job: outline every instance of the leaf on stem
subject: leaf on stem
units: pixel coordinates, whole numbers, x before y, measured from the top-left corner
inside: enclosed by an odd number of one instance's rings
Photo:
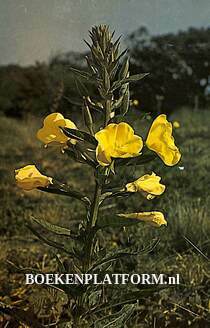
[[[156,157],[156,155],[154,153],[150,152],[149,153],[145,154],[147,153],[140,154],[139,156],[131,158],[119,159],[115,159],[116,165],[122,166],[121,165],[131,166],[129,165],[142,165],[147,163],[155,159]]]
[[[84,131],[74,129],[66,128],[67,127],[63,128],[61,127],[62,130],[67,137],[73,138],[79,141],[85,141],[89,143],[95,145],[93,146],[97,146],[97,140],[90,134]]]
[[[70,71],[72,72],[79,77],[85,79],[89,82],[94,82],[95,84],[98,79],[96,79],[96,78],[92,76],[93,75],[87,72],[76,69],[72,67],[70,67]]]
[[[136,82],[142,79],[148,75],[150,73],[141,73],[143,74],[139,74],[133,75],[127,78],[125,78],[121,80],[115,81],[112,86],[111,90],[112,92],[117,89],[121,87],[123,84],[131,82]]]
[[[73,190],[68,186],[64,184],[61,184],[57,182],[54,183],[54,180],[52,184],[47,187],[40,187],[36,189],[38,189],[45,192],[62,195],[72,197],[77,199],[83,202],[87,205],[91,204],[89,198],[79,192]]]
[[[31,218],[34,222],[38,224],[45,229],[49,231],[58,235],[60,235],[70,237],[71,235],[71,231],[69,229],[50,223],[43,219],[38,219],[32,216],[31,217]]]
[[[37,231],[31,226],[27,224],[26,225],[26,226],[36,237],[49,246],[52,247],[56,248],[56,249],[61,251],[67,254],[72,257],[77,257],[76,254],[71,251],[70,251],[64,247],[64,245],[62,244],[49,239],[46,237],[44,237]]]
[[[98,219],[97,224],[97,228],[99,229],[103,229],[109,227],[119,227],[130,226],[139,223],[139,220],[132,219],[132,220],[125,218],[115,216],[117,215],[112,215],[114,216],[101,217]]]

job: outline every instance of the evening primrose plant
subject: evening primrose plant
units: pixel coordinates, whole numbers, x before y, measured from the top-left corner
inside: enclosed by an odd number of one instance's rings
[[[61,151],[64,156],[82,164],[87,165],[92,172],[95,186],[92,197],[83,194],[78,190],[74,190],[66,184],[46,175],[38,170],[33,164],[15,170],[15,178],[18,186],[27,191],[36,189],[49,193],[75,198],[85,206],[86,214],[79,222],[78,228],[73,231],[38,218],[31,218],[27,224],[30,230],[45,243],[54,248],[57,252],[56,257],[60,273],[99,273],[103,275],[115,261],[126,255],[130,256],[129,250],[115,249],[110,253],[100,245],[100,232],[107,228],[124,227],[141,223],[150,225],[158,228],[168,224],[163,213],[157,211],[145,212],[141,209],[137,212],[123,213],[119,210],[110,214],[109,218],[103,218],[103,212],[99,210],[106,200],[112,200],[116,197],[130,197],[134,194],[139,193],[139,197],[145,197],[148,201],[163,194],[166,188],[160,177],[153,172],[147,172],[134,181],[128,181],[122,186],[113,186],[113,179],[122,166],[127,167],[145,165],[159,156],[166,166],[175,166],[179,161],[181,156],[172,135],[172,125],[167,119],[166,115],[160,115],[153,121],[145,140],[134,131],[133,127],[126,122],[126,117],[130,104],[129,84],[140,80],[148,74],[144,73],[129,76],[129,60],[126,55],[126,51],[119,53],[120,40],[113,41],[114,33],[110,33],[108,27],[100,25],[91,29],[90,34],[91,43],[86,42],[91,51],[86,61],[90,72],[70,68],[80,82],[83,99],[81,111],[86,131],[60,113],[52,113],[45,118],[42,126],[37,133],[37,138],[46,147],[53,146],[55,152]],[[61,315],[59,322],[64,327],[122,327],[134,309],[135,297],[124,295],[122,299],[105,300],[103,287],[90,285],[86,286],[78,284],[73,286],[58,285],[51,288],[59,288],[67,295],[68,301],[64,310],[65,314]],[[43,227],[46,231],[63,238],[63,242],[48,239],[48,235],[42,235],[34,228],[34,223],[38,224]],[[89,97],[84,86],[83,82],[94,84],[97,90],[95,100]],[[67,267],[62,260],[62,253],[69,258],[71,265]],[[64,240],[71,240],[68,245]],[[116,326],[111,326],[114,319]],[[116,313],[116,302],[118,306]]]

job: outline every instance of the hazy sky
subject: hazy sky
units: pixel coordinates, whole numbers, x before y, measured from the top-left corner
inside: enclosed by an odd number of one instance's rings
[[[200,27],[205,27],[210,26],[210,0],[0,0],[0,64],[5,64],[13,62],[25,65],[32,63],[36,60],[48,60],[49,57],[58,52],[73,50],[84,50],[85,48],[82,39],[87,38],[87,32],[93,24],[106,23],[116,30],[116,34],[121,34],[125,35],[143,25],[147,27],[151,34],[159,34],[188,28],[189,26]]]

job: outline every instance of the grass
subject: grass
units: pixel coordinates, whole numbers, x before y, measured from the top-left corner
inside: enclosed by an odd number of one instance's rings
[[[182,109],[171,118],[180,122],[181,127],[174,131],[176,142],[179,146],[183,155],[181,163],[173,168],[163,166],[159,159],[144,167],[118,171],[119,177],[115,179],[116,184],[132,180],[143,174],[153,171],[160,175],[167,189],[163,196],[149,202],[135,195],[124,200],[119,199],[113,203],[104,204],[101,215],[110,216],[110,212],[143,210],[160,210],[164,212],[169,226],[165,229],[153,229],[143,224],[131,228],[108,230],[102,235],[102,241],[107,247],[126,246],[135,245],[144,247],[152,240],[160,239],[155,249],[148,253],[121,263],[123,270],[143,273],[156,272],[171,274],[181,273],[182,285],[173,288],[169,288],[149,294],[147,298],[143,299],[129,327],[208,327],[209,301],[209,273],[208,262],[205,257],[210,254],[210,198],[209,194],[210,176],[210,165],[209,156],[210,142],[209,111],[203,111],[193,112],[189,109]],[[26,228],[25,224],[31,215],[44,218],[50,222],[62,224],[67,227],[73,222],[78,222],[84,214],[84,210],[76,200],[57,197],[37,191],[24,192],[16,187],[14,180],[14,169],[33,163],[46,175],[53,176],[59,181],[66,182],[74,188],[91,195],[93,189],[92,172],[67,158],[62,154],[52,148],[44,150],[34,136],[41,123],[41,119],[31,118],[21,121],[1,116],[0,121],[1,146],[0,151],[0,188],[1,208],[0,235],[1,241],[0,258],[3,265],[0,273],[2,289],[0,298],[10,304],[16,303],[37,308],[40,292],[40,287],[35,287],[30,291],[23,286],[23,279],[9,266],[4,263],[9,259],[19,265],[41,267],[46,271],[57,266],[47,247],[41,245],[30,233]],[[45,300],[56,303],[59,309],[63,301],[59,297],[46,292]],[[137,119],[134,124],[138,135],[146,128]],[[57,315],[48,311],[49,322]],[[143,124],[149,127],[150,121]],[[46,307],[40,306],[43,313]],[[129,121],[134,120],[131,114]]]

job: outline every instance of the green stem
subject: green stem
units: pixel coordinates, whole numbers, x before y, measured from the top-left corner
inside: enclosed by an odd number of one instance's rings
[[[90,213],[90,217],[87,228],[87,240],[86,249],[87,255],[84,267],[84,271],[85,271],[89,270],[91,263],[92,254],[93,250],[95,233],[95,228],[94,230],[97,221],[99,208],[100,197],[102,189],[96,180],[94,195]]]
[[[94,195],[93,204],[92,202],[90,217],[90,223],[91,228],[95,226],[97,220],[99,207],[99,203],[102,189],[100,185],[99,185],[97,181],[96,180]]]
[[[105,128],[107,126],[110,119],[111,109],[111,99],[110,101],[109,99],[105,101],[105,119],[104,124]]]
[[[86,251],[85,250],[86,255],[82,264],[82,271],[84,272],[88,271],[91,265],[91,262],[94,245],[95,230],[94,228],[96,224],[98,216],[100,197],[102,189],[96,180],[94,195],[93,200],[91,206],[90,215],[86,230],[87,235],[85,247]],[[85,294],[78,296],[77,305],[78,309],[82,308],[85,301],[84,298]],[[73,327],[78,328],[80,327],[80,314],[75,314]]]

